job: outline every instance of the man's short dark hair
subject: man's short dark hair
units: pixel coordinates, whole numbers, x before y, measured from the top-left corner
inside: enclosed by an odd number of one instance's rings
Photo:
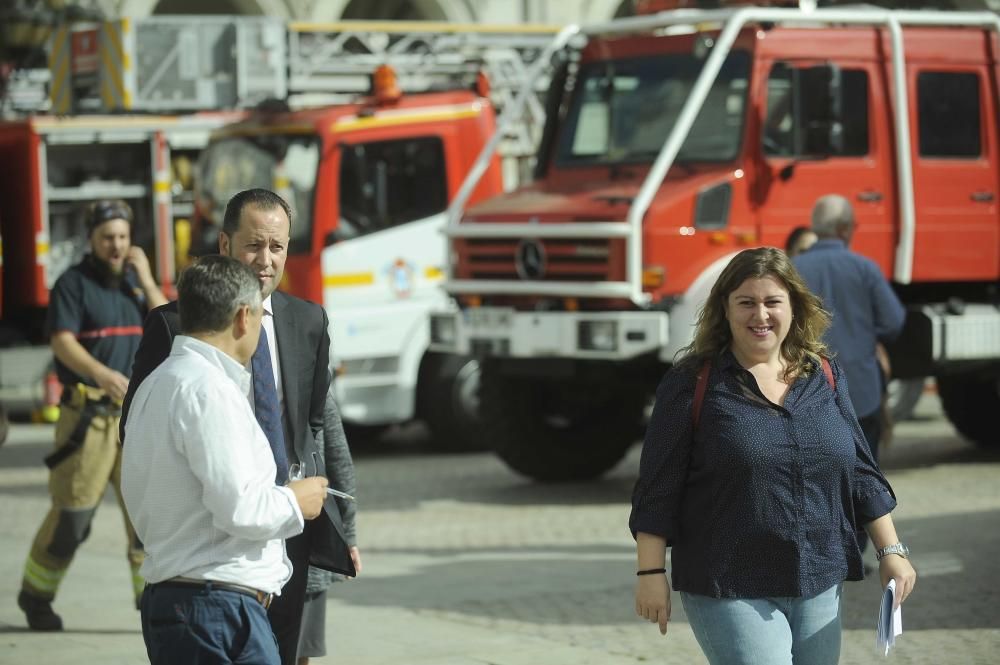
[[[260,285],[254,270],[235,259],[224,255],[207,255],[199,259],[183,271],[178,283],[178,308],[182,333],[211,333],[224,331],[230,326],[237,311],[245,305],[256,313],[262,306]]]
[[[286,214],[291,224],[292,212],[289,204],[281,197],[272,191],[261,188],[255,188],[242,191],[234,195],[227,204],[223,220],[222,232],[231,238],[239,229],[240,218],[244,209],[250,207],[266,211],[281,208]]]
[[[791,257],[796,249],[802,238],[809,233],[815,233],[810,226],[798,226],[791,231],[787,237],[784,249],[787,255]]]

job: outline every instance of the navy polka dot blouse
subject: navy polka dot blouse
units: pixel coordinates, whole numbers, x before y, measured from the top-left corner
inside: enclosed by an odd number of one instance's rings
[[[697,430],[692,432],[692,405],[698,367],[686,362],[668,372],[661,382],[645,439],[632,504],[630,530],[663,536],[671,550],[673,588],[717,598],[810,597],[842,581],[863,579],[862,561],[854,530],[890,512],[896,506],[895,495],[874,461],[852,409],[845,376],[836,360],[831,360],[836,389],[831,388],[818,364],[811,374],[797,378],[788,389],[783,407],[770,402],[761,392],[753,376],[727,351],[714,360]]]

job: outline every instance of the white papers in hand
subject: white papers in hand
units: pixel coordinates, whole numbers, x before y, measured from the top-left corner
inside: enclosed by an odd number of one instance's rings
[[[902,633],[901,607],[892,608],[895,604],[896,582],[891,578],[881,598],[877,625],[876,640],[877,649],[884,655],[888,655],[889,650],[894,646],[896,637]]]

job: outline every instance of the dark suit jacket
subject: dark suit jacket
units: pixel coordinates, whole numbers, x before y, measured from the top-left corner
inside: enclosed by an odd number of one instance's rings
[[[276,341],[281,368],[286,419],[295,453],[306,469],[313,468],[313,452],[322,455],[324,413],[330,385],[329,356],[330,344],[327,315],[319,305],[276,291],[271,295]],[[125,443],[125,427],[131,402],[140,384],[153,370],[169,356],[174,336],[181,332],[176,300],[151,310],[145,321],[143,335],[135,357],[128,389],[123,404],[120,426],[121,442]],[[307,524],[312,533],[313,552],[310,563],[329,570],[353,576],[355,572],[344,533],[341,515],[334,497],[328,497],[323,515]]]

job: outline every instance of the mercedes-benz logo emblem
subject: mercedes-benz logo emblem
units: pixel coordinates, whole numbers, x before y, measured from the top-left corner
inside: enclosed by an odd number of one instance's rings
[[[544,277],[546,260],[544,248],[541,242],[533,238],[521,240],[517,247],[515,261],[517,273],[522,280],[537,280]]]

